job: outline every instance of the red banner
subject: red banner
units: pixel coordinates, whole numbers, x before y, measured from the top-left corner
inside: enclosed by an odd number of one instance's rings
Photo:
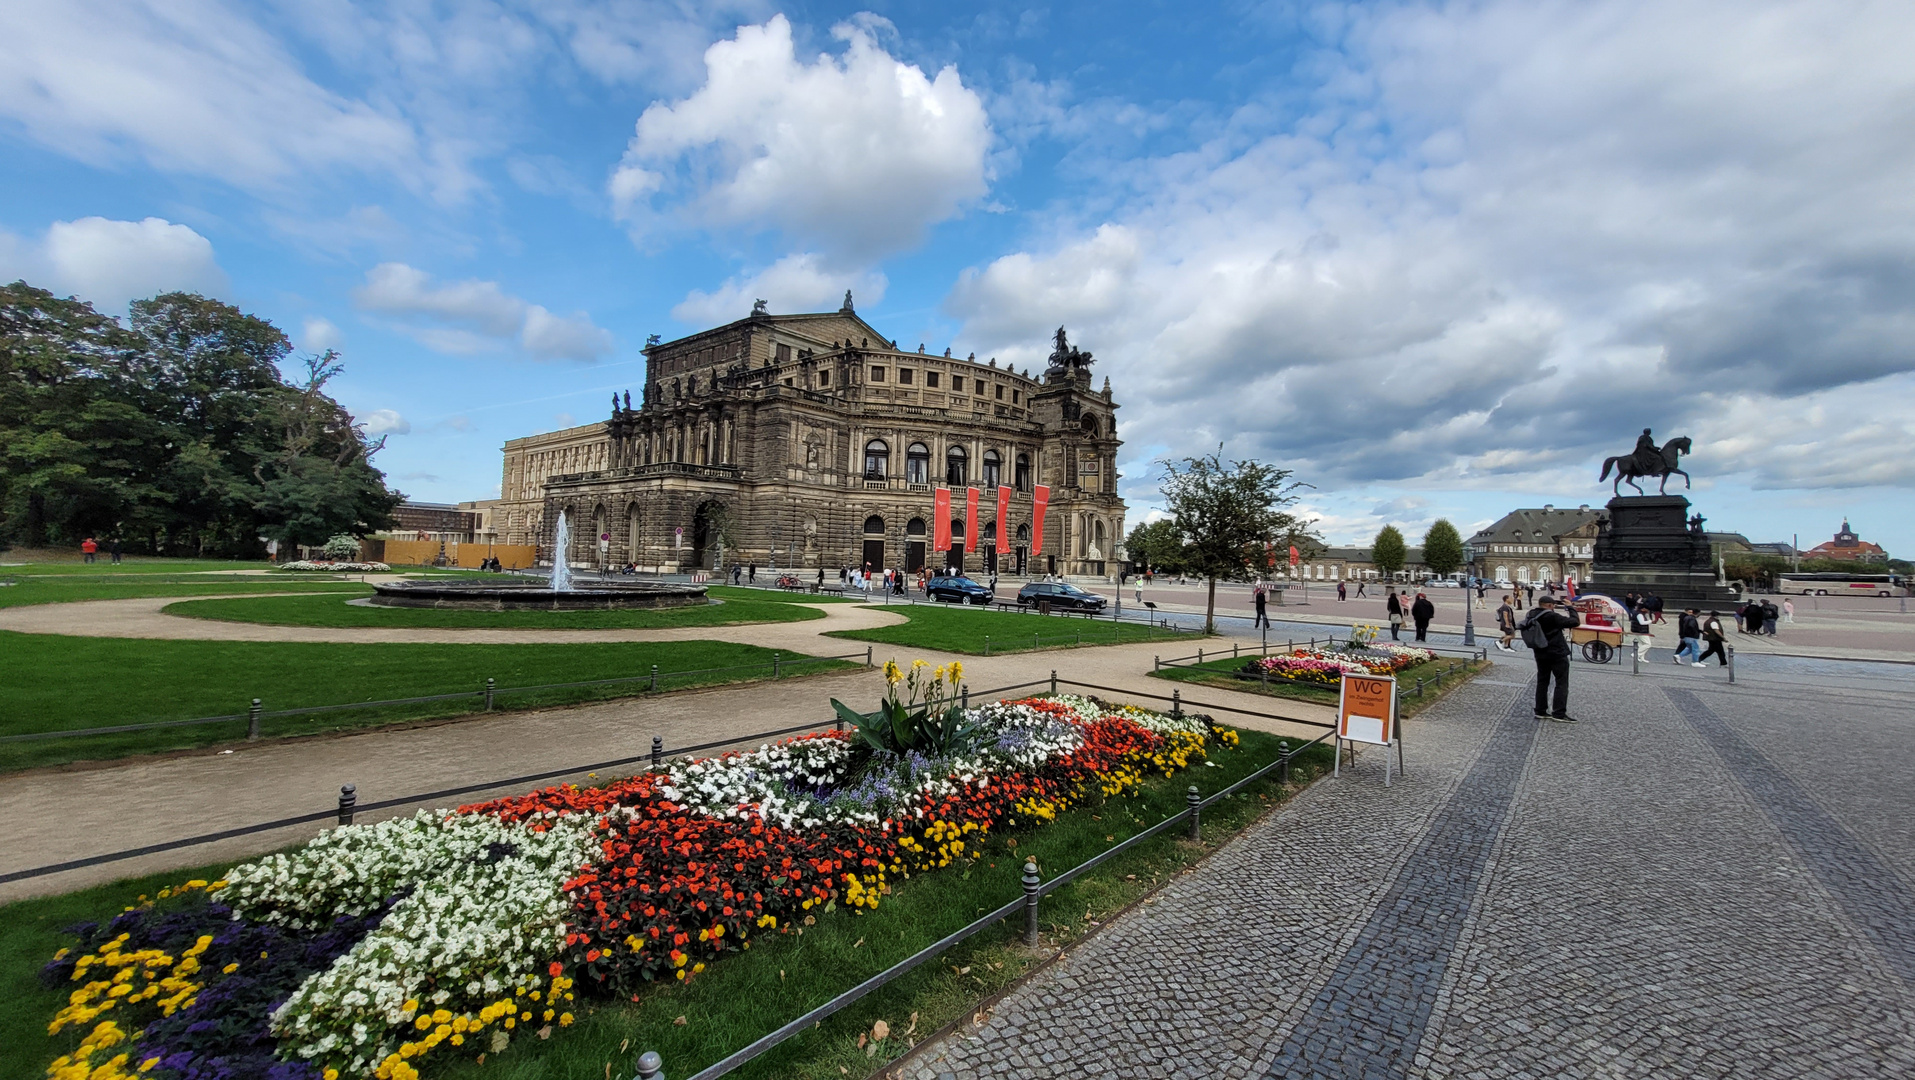
[[[948,551],[951,546],[951,502],[949,488],[940,487],[935,490],[934,503],[933,550]]]
[[[997,490],[996,525],[997,547],[1001,555],[1012,549],[1014,532],[1011,528],[1009,520],[1009,510],[1012,488],[1000,485]]]
[[[1289,562],[1292,567],[1298,566],[1300,558],[1299,551],[1295,546],[1291,546],[1289,550]]]
[[[1044,523],[1050,495],[1050,487],[1042,485],[1035,485],[1033,497],[1033,533],[1031,555],[1034,558],[1041,554],[1043,545]]]
[[[968,487],[966,493],[966,530],[967,546],[979,551],[982,549],[982,535],[978,520],[979,488]]]

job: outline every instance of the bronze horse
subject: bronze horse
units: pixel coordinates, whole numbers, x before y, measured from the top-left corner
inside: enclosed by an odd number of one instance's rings
[[[1691,439],[1685,435],[1670,440],[1652,454],[1641,455],[1634,453],[1606,458],[1599,479],[1608,479],[1612,465],[1616,470],[1616,478],[1611,492],[1619,496],[1620,483],[1628,482],[1641,494],[1647,494],[1635,481],[1639,477],[1660,477],[1659,494],[1666,494],[1666,483],[1669,475],[1682,475],[1686,488],[1691,487],[1689,474],[1678,467],[1680,455],[1691,453]]]

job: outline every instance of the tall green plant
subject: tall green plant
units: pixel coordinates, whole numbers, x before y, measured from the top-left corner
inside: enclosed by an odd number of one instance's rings
[[[893,659],[883,665],[888,688],[877,712],[870,714],[858,713],[835,698],[830,701],[840,718],[858,732],[860,740],[874,749],[896,754],[913,751],[930,756],[948,757],[974,749],[980,732],[967,718],[960,700],[963,669],[960,661],[925,672],[931,666],[923,660],[914,660],[907,674]]]
[[[1446,519],[1440,518],[1433,522],[1426,534],[1423,545],[1423,562],[1430,572],[1440,577],[1445,577],[1460,568],[1465,562],[1466,554],[1461,536],[1455,526]]]

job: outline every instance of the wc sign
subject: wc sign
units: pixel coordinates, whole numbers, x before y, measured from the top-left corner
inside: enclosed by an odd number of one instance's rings
[[[1390,675],[1359,674],[1345,672],[1341,681],[1336,733],[1337,749],[1337,770],[1340,775],[1343,744],[1365,743],[1395,748],[1395,766],[1401,772],[1402,752],[1397,707],[1396,678]],[[1391,755],[1385,752],[1385,787],[1391,783]]]

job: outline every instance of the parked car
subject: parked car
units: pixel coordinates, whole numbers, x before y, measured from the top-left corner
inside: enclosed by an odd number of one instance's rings
[[[988,604],[993,598],[992,589],[963,575],[941,575],[930,579],[927,585],[927,594],[929,598],[940,601],[981,605]]]
[[[1033,606],[1041,602],[1048,602],[1053,610],[1082,611],[1101,613],[1107,605],[1106,598],[1086,591],[1066,583],[1052,583],[1034,582],[1026,585],[1019,591],[1016,602],[1021,607]]]

